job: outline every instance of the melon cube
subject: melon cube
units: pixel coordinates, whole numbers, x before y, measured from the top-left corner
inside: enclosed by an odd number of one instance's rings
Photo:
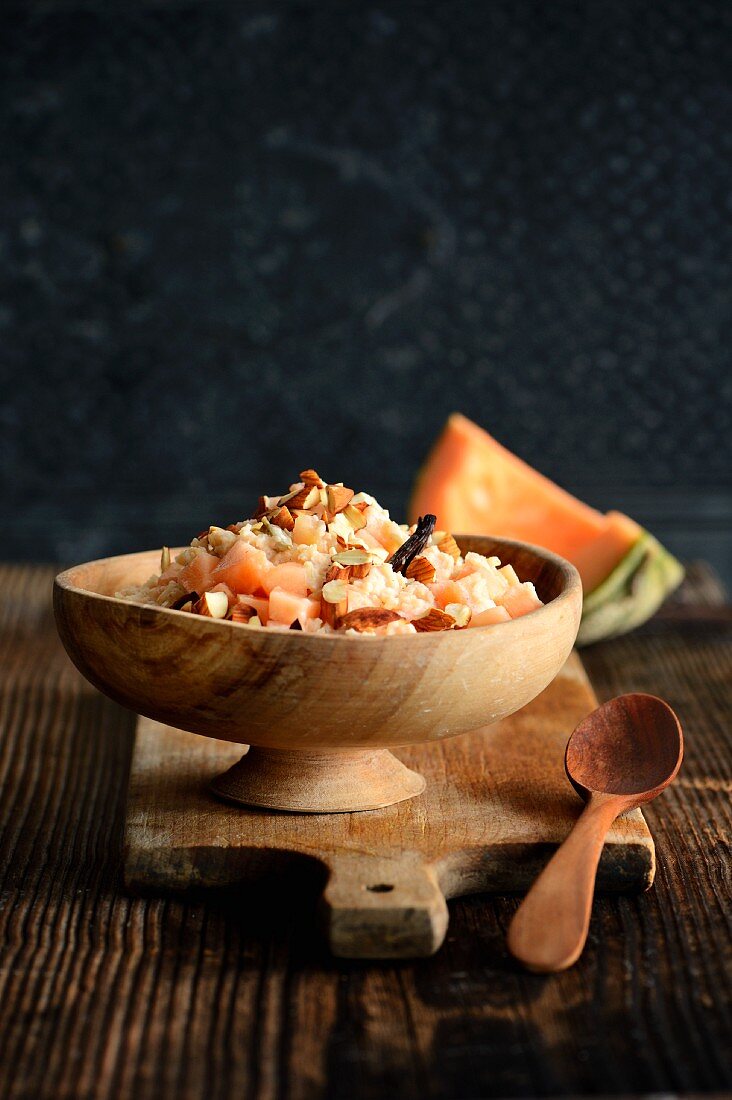
[[[272,568],[264,552],[239,539],[225,555],[215,572],[214,580],[226,583],[234,592],[249,594],[263,593],[265,591],[264,582],[265,578]]]
[[[292,533],[292,538],[294,543],[300,545],[315,545],[318,541],[322,524],[320,520],[315,516],[304,514],[300,514],[295,517],[295,524]]]
[[[437,606],[444,610],[447,604],[452,603],[457,603],[464,604],[468,603],[468,595],[465,588],[462,583],[453,580],[440,584],[434,584],[428,585],[434,596]]]
[[[372,509],[368,509],[366,513],[367,519],[367,525],[365,529],[390,555],[396,552],[406,540],[407,536],[404,530],[392,520],[378,514],[374,515]]]
[[[304,564],[298,562],[288,562],[272,566],[263,578],[263,588],[270,595],[275,588],[280,588],[297,597],[304,597],[308,595],[307,575]]]
[[[501,622],[510,621],[511,617],[506,609],[502,606],[494,606],[473,614],[468,624],[468,628],[488,625]]]
[[[193,558],[188,565],[184,566],[176,578],[177,582],[188,592],[195,592],[201,595],[214,583],[213,574],[219,563],[219,558],[204,551]]]
[[[269,618],[270,622],[288,626],[298,620],[302,626],[308,619],[318,618],[320,609],[320,602],[306,597],[299,597],[279,587],[274,587],[270,593],[269,606]]]
[[[534,586],[531,582],[525,582],[516,586],[511,586],[501,598],[500,603],[508,612],[513,620],[544,606],[536,593]]]

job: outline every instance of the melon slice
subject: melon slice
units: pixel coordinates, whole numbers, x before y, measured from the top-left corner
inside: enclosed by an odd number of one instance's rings
[[[500,445],[494,438],[459,413],[452,415],[418,476],[408,513],[411,522],[428,512],[437,515],[437,527],[458,533],[487,534],[524,541],[548,548],[571,561],[579,570],[585,594],[585,608],[578,638],[579,645],[629,631],[648,619],[683,578],[682,567],[653,537],[630,518],[617,512],[604,514],[578,500]]]

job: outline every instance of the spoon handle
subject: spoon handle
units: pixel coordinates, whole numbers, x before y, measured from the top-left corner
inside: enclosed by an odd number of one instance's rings
[[[577,960],[583,949],[587,936],[597,868],[607,832],[615,818],[624,807],[624,800],[614,796],[593,794],[569,835],[536,880],[512,920],[507,937],[507,945],[511,954],[531,970],[538,972],[552,972],[566,969]]]

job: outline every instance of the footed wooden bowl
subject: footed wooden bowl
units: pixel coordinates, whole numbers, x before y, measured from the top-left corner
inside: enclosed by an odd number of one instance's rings
[[[581,581],[575,567],[550,552],[514,541],[467,536],[456,539],[464,553],[471,550],[513,564],[521,580],[532,580],[545,606],[519,619],[478,628],[395,637],[333,636],[262,630],[115,598],[115,591],[143,581],[159,568],[159,550],[121,556],[85,563],[59,574],[54,585],[54,606],[59,633],[70,658],[91,683],[119,703],[153,719],[181,729],[251,747],[241,761],[213,783],[216,794],[244,804],[301,812],[350,811],[383,807],[421,793],[424,779],[406,767],[386,748],[451,737],[504,719],[534,699],[557,674],[570,652],[578,630],[582,605]]]

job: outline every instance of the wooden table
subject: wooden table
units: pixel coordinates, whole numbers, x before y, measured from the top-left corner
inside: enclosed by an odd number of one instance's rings
[[[0,566],[1,731],[0,1094],[18,1100],[127,1097],[139,1100],[242,1098],[440,1098],[723,1090],[732,1086],[730,826],[732,777],[732,615],[713,576],[697,567],[671,607],[635,635],[583,651],[584,660],[601,699],[630,689],[661,693],[679,712],[687,735],[687,757],[679,782],[647,810],[660,861],[655,887],[646,896],[597,901],[587,951],[574,970],[547,979],[519,972],[505,954],[504,935],[517,900],[476,898],[453,902],[448,942],[432,960],[391,965],[331,961],[312,933],[315,890],[306,891],[301,909],[278,903],[278,883],[272,882],[266,906],[243,891],[191,899],[131,899],[121,890],[119,846],[134,717],[97,694],[71,667],[57,641],[50,609],[51,568]]]

